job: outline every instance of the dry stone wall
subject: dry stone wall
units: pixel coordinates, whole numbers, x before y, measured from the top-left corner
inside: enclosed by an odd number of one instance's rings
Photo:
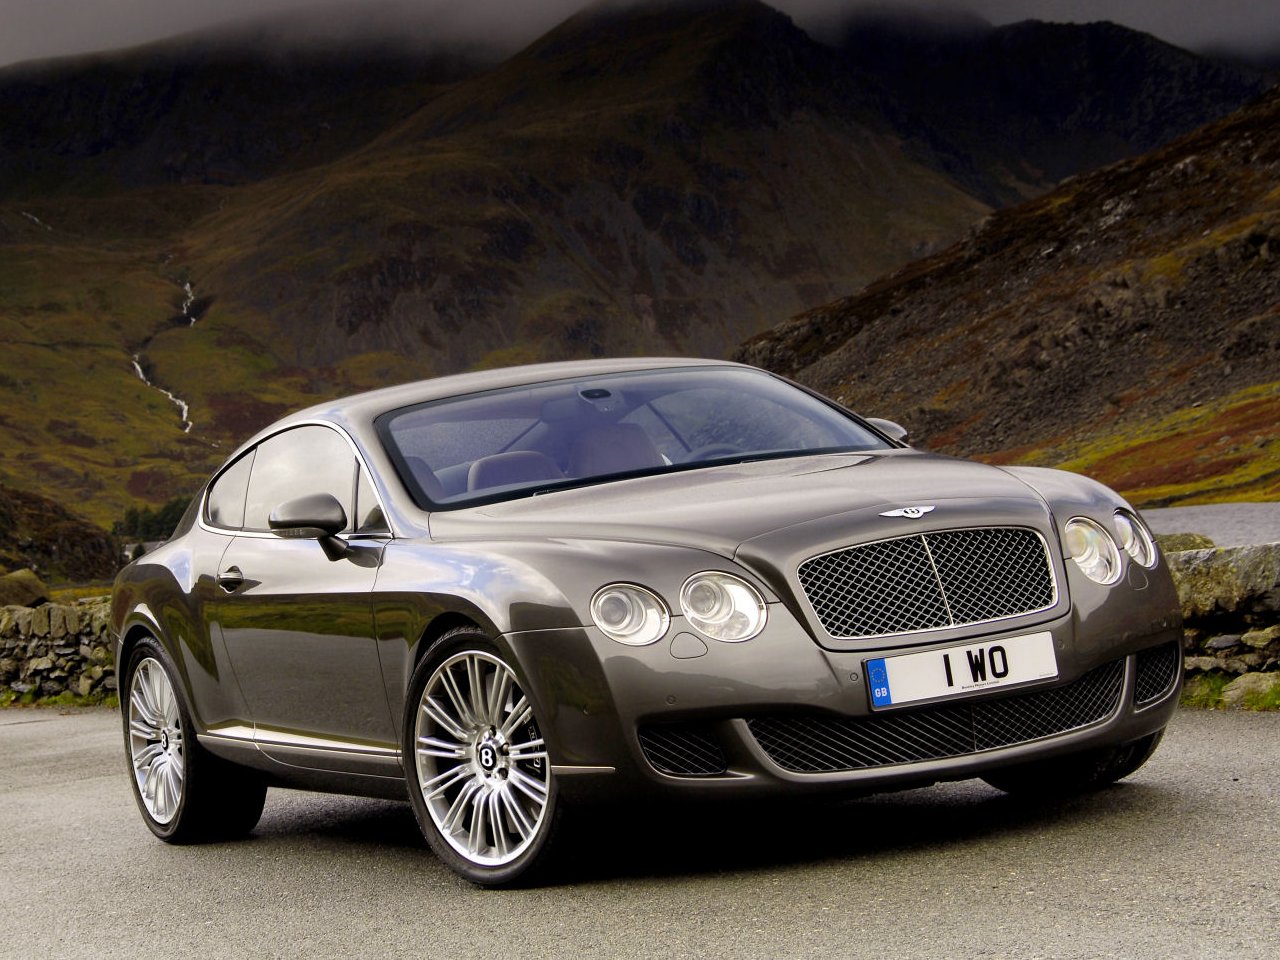
[[[107,598],[90,598],[70,604],[48,603],[33,607],[11,606],[0,608],[0,696],[6,692],[28,700],[51,698],[68,693],[79,698],[104,698],[117,690],[113,658],[113,640],[109,623],[109,602]]]
[[[1192,550],[1169,554],[1169,561],[1177,587],[1183,615],[1188,693],[1201,693],[1210,704],[1220,696],[1224,706],[1280,706],[1280,542],[1260,545]]]

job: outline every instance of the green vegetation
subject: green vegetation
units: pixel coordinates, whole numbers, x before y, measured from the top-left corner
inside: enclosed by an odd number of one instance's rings
[[[1105,432],[1073,446],[1066,445],[1020,451],[1013,462],[1057,466],[1086,474],[1112,486],[1141,507],[1280,499],[1280,381],[1244,388],[1222,398]]]
[[[10,689],[2,689],[0,693],[0,708],[13,707],[60,708],[105,707],[115,709],[119,709],[119,698],[117,693],[94,693],[84,697],[65,691],[53,697],[38,697],[32,692],[20,695]]]
[[[153,512],[150,507],[145,506],[140,509],[131,506],[125,513],[124,518],[113,524],[112,533],[119,537],[140,541],[166,540],[170,537],[189,505],[190,497],[175,497]]]
[[[1259,694],[1248,694],[1244,699],[1244,705],[1247,709],[1272,711],[1280,710],[1280,687],[1274,687],[1269,691]]]
[[[1237,678],[1217,671],[1209,673],[1198,674],[1188,678],[1185,683],[1181,700],[1182,706],[1206,709],[1222,709],[1226,706],[1224,692],[1230,683]],[[1241,697],[1238,705],[1240,709],[1252,711],[1280,711],[1280,684],[1275,684],[1264,690],[1250,690]]]
[[[1222,692],[1233,678],[1225,673],[1212,672],[1193,676],[1186,680],[1182,691],[1181,702],[1183,706],[1210,709],[1222,707]]]

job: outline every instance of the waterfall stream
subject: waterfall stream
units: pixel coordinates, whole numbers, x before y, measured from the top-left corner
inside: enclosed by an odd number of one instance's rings
[[[48,224],[44,222],[34,215],[25,211],[19,211],[24,218],[48,231],[52,232],[53,228]]]
[[[164,395],[168,401],[175,405],[179,411],[183,433],[189,433],[194,425],[190,417],[190,404],[169,390],[154,383],[147,376],[143,367],[144,359],[142,353],[132,353],[130,360],[134,372],[140,381]],[[193,327],[198,319],[191,311],[197,299],[192,282],[188,280],[181,283],[185,296],[181,306],[181,317],[188,320],[188,326]]]
[[[189,419],[189,404],[170,391],[153,383],[146,375],[141,364],[141,354],[134,353],[131,357],[131,364],[136,375],[145,385],[160,392],[179,409],[183,433],[189,433],[194,423]]]

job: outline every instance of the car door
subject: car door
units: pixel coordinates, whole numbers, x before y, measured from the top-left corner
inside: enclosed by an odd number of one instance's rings
[[[327,750],[342,768],[340,753],[394,750],[398,737],[388,707],[377,650],[371,594],[386,541],[381,536],[344,535],[348,549],[334,560],[317,539],[282,538],[268,531],[268,516],[282,503],[308,494],[327,493],[338,499],[348,517],[355,516],[359,462],[347,437],[329,426],[306,425],[277,434],[258,445],[247,489],[243,528],[224,553],[218,578],[222,597],[214,606],[230,661],[255,727],[255,737],[263,750],[289,762],[325,767]]]

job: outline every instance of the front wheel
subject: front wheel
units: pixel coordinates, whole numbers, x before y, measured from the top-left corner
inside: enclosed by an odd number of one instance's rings
[[[1132,774],[1153,755],[1163,736],[1163,729],[1140,739],[1114,747],[1099,748],[1048,760],[1043,760],[990,772],[981,778],[988,784],[1007,793],[1043,797],[1053,797],[1080,793],[1106,786]]]
[[[525,881],[545,868],[560,812],[558,793],[538,719],[515,674],[494,645],[481,634],[469,628],[451,632],[435,643],[414,674],[408,702],[411,711],[405,723],[405,754],[410,796],[419,825],[436,854],[460,876],[485,887]]]

